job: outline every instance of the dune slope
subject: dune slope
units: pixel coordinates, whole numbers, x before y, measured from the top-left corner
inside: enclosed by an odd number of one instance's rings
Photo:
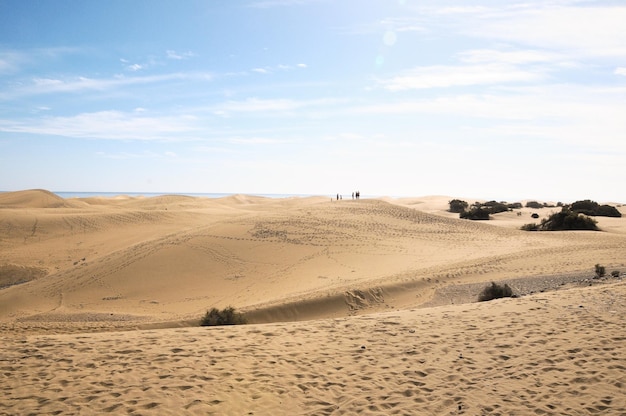
[[[187,322],[198,317],[209,307],[233,306],[247,311],[258,321],[310,319],[416,306],[429,300],[437,288],[464,283],[590,271],[596,263],[619,268],[626,252],[626,235],[616,232],[527,233],[512,227],[460,220],[432,209],[430,214],[417,209],[421,206],[382,200],[332,201],[325,198],[274,199],[240,196],[212,200],[179,196],[58,201],[58,208],[41,208],[38,196],[25,210],[23,196],[4,196],[5,203],[0,211],[0,266],[9,271],[19,267],[39,272],[30,281],[0,290],[0,321],[63,322],[101,321],[108,315],[113,322]]]

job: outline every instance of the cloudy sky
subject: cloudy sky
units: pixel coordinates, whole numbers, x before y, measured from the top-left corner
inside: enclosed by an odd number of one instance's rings
[[[282,193],[333,195],[360,190],[363,194],[401,196],[443,195],[504,200],[536,199],[568,202],[585,198],[626,203],[626,6],[623,1],[545,0],[238,0],[228,1],[172,0],[44,1],[0,0],[0,191],[40,188],[56,191]]]

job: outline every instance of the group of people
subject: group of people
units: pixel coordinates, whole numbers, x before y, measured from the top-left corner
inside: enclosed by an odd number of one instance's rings
[[[360,199],[360,191],[355,191],[357,192],[352,192],[352,199]],[[337,201],[338,200],[343,200],[342,195],[338,194],[336,196]]]

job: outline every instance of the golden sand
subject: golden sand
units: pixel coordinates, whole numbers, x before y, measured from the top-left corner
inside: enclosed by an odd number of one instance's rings
[[[592,277],[596,262],[610,270],[626,270],[626,219],[599,218],[600,232],[522,232],[519,226],[531,221],[530,212],[549,215],[550,208],[498,214],[489,222],[466,221],[446,212],[448,197],[330,201],[327,197],[273,199],[245,196],[212,199],[177,196],[63,199],[43,190],[0,194],[0,357],[0,414],[258,414],[504,414],[626,414],[626,340],[623,329],[626,307],[626,285],[618,278],[600,283]],[[230,305],[246,313],[252,324],[233,327],[205,328],[195,326],[206,309]],[[490,281],[508,282],[521,297],[475,304],[478,292]]]

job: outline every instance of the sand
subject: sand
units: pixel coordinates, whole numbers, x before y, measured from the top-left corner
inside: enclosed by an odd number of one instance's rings
[[[240,195],[217,199],[183,197],[63,199],[42,189],[0,194],[0,386],[0,414],[258,414],[626,414],[626,346],[623,326],[626,310],[626,282],[617,279],[594,279],[594,265],[599,262],[609,271],[625,269],[626,227],[622,218],[598,218],[602,232],[522,232],[518,226],[531,221],[530,212],[549,215],[551,208],[498,214],[489,222],[466,221],[446,212],[448,197],[330,201],[329,197],[273,199]],[[252,324],[217,328],[197,327],[198,320],[208,308],[231,305],[246,313]],[[519,297],[476,303],[478,292],[490,281],[508,282]]]

